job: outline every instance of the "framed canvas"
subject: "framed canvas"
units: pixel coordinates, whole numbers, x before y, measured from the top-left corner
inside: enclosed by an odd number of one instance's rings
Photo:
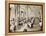
[[[6,9],[5,14],[5,20],[6,18],[5,23],[6,21],[5,27],[6,31],[5,29],[6,33],[6,36],[8,35],[9,36],[15,35],[26,34],[31,34],[44,33],[45,31],[45,18],[44,20],[45,16],[45,4],[44,3],[36,2],[30,2],[18,1],[6,1],[5,4],[5,9],[6,7],[5,11]]]

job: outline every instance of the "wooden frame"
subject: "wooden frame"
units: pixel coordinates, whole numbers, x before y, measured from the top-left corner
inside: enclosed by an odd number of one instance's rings
[[[5,4],[5,9],[6,7],[5,12],[5,27],[6,31],[5,29],[6,33],[6,36],[8,35],[9,36],[15,35],[19,35],[22,34],[20,35],[25,34],[29,34],[40,33],[44,33],[45,31],[45,4],[44,3],[32,2],[28,2],[20,1],[22,2],[18,1],[6,1]],[[9,33],[9,25],[10,19],[9,21],[10,16],[9,7],[9,3],[14,4],[26,4],[31,5],[29,4],[34,5],[40,6],[38,5],[42,6],[42,18],[43,16],[42,20],[43,26],[43,31],[35,32],[20,32],[16,33],[18,32],[14,33]]]

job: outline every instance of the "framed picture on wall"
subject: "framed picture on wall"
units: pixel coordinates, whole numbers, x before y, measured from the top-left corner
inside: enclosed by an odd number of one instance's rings
[[[21,34],[29,34],[40,33],[44,33],[45,31],[45,26],[44,28],[45,24],[44,25],[45,21],[45,18],[44,20],[45,16],[45,4],[44,3],[34,2],[30,2],[18,1],[6,1],[6,5],[5,3],[6,7],[5,5],[6,10],[5,8],[6,12],[5,13],[6,17],[5,15],[6,19],[6,25],[5,23],[6,27],[5,25],[6,29],[6,33],[7,35],[6,36],[10,34],[10,35],[14,34],[14,35],[18,34],[16,35]]]

